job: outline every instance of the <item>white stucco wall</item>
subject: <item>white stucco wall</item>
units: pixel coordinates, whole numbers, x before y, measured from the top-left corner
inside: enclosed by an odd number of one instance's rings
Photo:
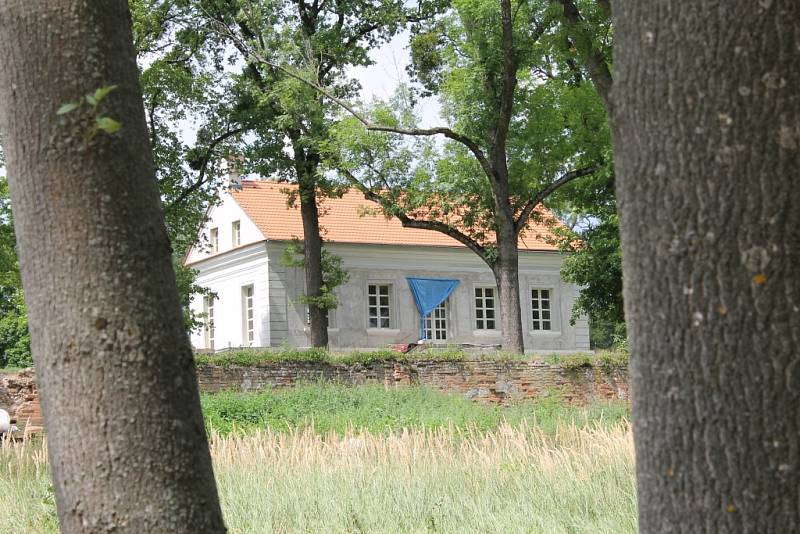
[[[390,343],[405,343],[418,341],[419,316],[406,280],[409,276],[457,279],[461,282],[449,299],[448,342],[455,343],[500,344],[500,331],[483,331],[475,329],[474,304],[474,287],[479,286],[494,286],[494,278],[487,266],[469,250],[453,248],[337,244],[326,245],[334,253],[342,257],[351,279],[338,290],[340,305],[335,311],[329,334],[331,346],[345,348],[383,346]],[[589,349],[588,323],[585,317],[579,318],[574,326],[570,324],[571,311],[579,288],[561,281],[559,272],[564,256],[551,252],[520,252],[520,293],[526,349],[530,352],[576,351]],[[283,285],[286,296],[285,305],[288,330],[285,341],[293,346],[307,346],[309,342],[305,318],[305,307],[298,298],[302,292],[303,277],[294,269],[271,271],[270,277],[280,277],[280,285],[272,281],[272,287]],[[368,283],[390,283],[393,287],[393,305],[395,323],[391,329],[367,329],[367,287]],[[531,288],[551,289],[552,327],[550,331],[534,331],[532,327],[530,293]],[[266,245],[270,257],[279,257],[284,243],[273,242]]]
[[[242,288],[253,284],[254,320],[254,337],[253,346],[269,346],[269,319],[267,258],[264,236],[228,192],[221,192],[221,203],[209,209],[208,221],[199,233],[199,241],[190,251],[186,259],[187,264],[198,271],[197,284],[206,287],[217,294],[214,310],[215,319],[214,346],[216,350],[247,345],[247,341],[244,337]],[[196,349],[207,349],[205,332],[201,329],[191,333],[191,342]],[[217,253],[212,253],[209,244],[211,228],[218,228],[219,249]],[[204,313],[204,299],[198,296],[191,302],[191,309],[196,313]],[[240,221],[240,245],[234,248],[233,237],[233,221]]]
[[[263,241],[211,257],[192,266],[198,270],[197,284],[208,289],[217,294],[214,310],[214,350],[249,345],[244,335],[244,311],[242,289],[249,285],[253,285],[254,329],[254,339],[251,345],[257,347],[270,345],[269,319],[271,314],[268,304],[269,293],[268,264],[265,244]],[[191,334],[191,341],[194,349],[210,349],[206,344],[205,332],[201,328]],[[191,303],[192,310],[196,313],[203,313],[204,307],[203,298],[198,296]]]
[[[228,192],[223,191],[220,196],[221,203],[211,208],[207,215],[208,221],[199,233],[199,241],[190,251],[185,261],[189,264],[214,256],[210,249],[210,231],[213,227],[218,229],[219,241],[219,249],[217,254],[225,253],[233,249],[233,221],[240,221],[240,231],[241,241],[239,247],[246,246],[257,242],[264,241],[265,237],[256,226],[246,215],[238,204]]]

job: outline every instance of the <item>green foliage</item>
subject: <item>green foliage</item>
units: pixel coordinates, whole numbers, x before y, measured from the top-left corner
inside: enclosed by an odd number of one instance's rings
[[[284,348],[280,349],[260,350],[248,349],[218,353],[212,355],[198,354],[194,357],[197,365],[211,364],[223,366],[239,365],[247,366],[279,362],[312,362],[347,365],[356,364],[367,364],[386,361],[415,361],[422,360],[447,361],[462,361],[466,357],[463,351],[453,349],[441,350],[414,351],[406,354],[388,349],[380,349],[368,351],[356,351],[341,353],[333,353],[319,348],[303,349]]]
[[[545,357],[544,361],[552,365],[558,365],[566,369],[573,370],[581,369],[591,367],[600,367],[605,370],[612,370],[616,368],[627,366],[629,359],[629,354],[626,350],[619,349],[611,351],[601,351],[595,354],[586,353],[572,354],[553,354]]]
[[[208,426],[215,431],[223,433],[269,428],[275,431],[286,431],[311,427],[320,434],[331,432],[343,435],[353,428],[376,434],[396,432],[406,429],[433,430],[451,427],[464,431],[469,429],[484,432],[494,430],[502,423],[518,426],[527,423],[551,434],[563,424],[582,426],[598,424],[613,425],[629,417],[628,408],[624,403],[602,403],[585,408],[575,407],[564,402],[556,395],[504,405],[475,403],[460,395],[448,394],[420,386],[387,389],[381,384],[372,384],[356,387],[327,382],[304,384],[291,389],[269,390],[253,393],[224,392],[202,396],[203,410]]]
[[[590,326],[590,337],[595,348],[609,348],[625,341],[624,308],[622,289],[622,259],[619,232],[619,221],[617,213],[612,155],[609,147],[602,157],[605,165],[594,174],[564,188],[556,194],[559,217],[568,224],[568,228],[554,228],[558,245],[566,257],[561,270],[561,278],[580,287],[579,296],[572,311],[572,323],[581,315],[588,315]]]
[[[285,347],[285,348],[261,350],[249,349],[229,351],[212,354],[195,354],[195,361],[197,365],[211,364],[221,366],[256,366],[262,364],[286,362],[307,362],[344,365],[360,364],[365,365],[381,362],[399,362],[442,361],[459,362],[467,360],[483,360],[503,362],[541,360],[554,365],[561,365],[567,368],[576,368],[599,365],[604,367],[627,364],[628,352],[623,348],[596,353],[556,354],[541,356],[523,355],[498,351],[476,355],[471,355],[458,348],[452,347],[421,348],[407,353],[398,352],[388,348],[365,351],[355,351],[338,353],[319,348],[300,349]]]
[[[321,261],[323,282],[320,295],[314,297],[306,295],[301,295],[301,302],[314,305],[323,310],[332,310],[338,306],[338,300],[334,289],[349,281],[349,274],[344,267],[342,258],[332,253],[323,246]],[[295,268],[305,268],[305,262],[303,254],[303,244],[299,239],[295,238],[285,246],[282,256],[281,261],[284,266]]]
[[[191,300],[209,292],[195,283],[195,271],[181,266],[182,258],[196,240],[198,230],[205,220],[208,208],[216,203],[224,172],[222,162],[227,157],[237,152],[242,132],[232,117],[232,112],[226,101],[229,89],[224,83],[222,52],[210,43],[208,31],[197,24],[194,2],[167,0],[130,0],[134,42],[141,68],[140,76],[155,167],[168,231],[174,254],[173,259],[186,326],[190,329],[200,327],[200,318],[193,315],[189,307]],[[185,133],[187,123],[193,123],[197,130],[194,140]]]
[[[26,367],[31,365],[30,337],[27,326],[27,318],[17,257],[15,249],[16,245],[7,179],[0,175],[0,366]]]
[[[92,93],[84,95],[76,102],[69,102],[64,104],[59,107],[56,113],[58,115],[64,115],[84,109],[86,115],[90,120],[91,125],[84,134],[84,139],[88,142],[92,140],[101,130],[110,135],[116,133],[123,125],[110,117],[100,114],[98,107],[108,94],[115,90],[119,86],[113,85],[100,87]]]
[[[30,345],[27,316],[20,292],[18,305],[13,308],[6,310],[0,318],[0,367],[30,367],[33,363]]]
[[[216,294],[207,288],[196,283],[197,271],[181,264],[178,258],[174,258],[173,265],[176,277],[176,281],[183,314],[184,324],[188,331],[192,331],[203,327],[205,318],[203,314],[198,314],[193,312],[190,306],[193,299],[209,296],[216,298]]]
[[[604,107],[590,82],[577,81],[562,50],[564,42],[553,37],[558,31],[558,19],[549,1],[540,0],[532,2],[514,2],[513,55],[517,63],[512,115],[504,157],[508,167],[509,197],[499,202],[508,202],[517,215],[529,197],[571,170],[591,166],[608,159],[610,139]],[[381,208],[388,217],[401,212],[415,219],[434,220],[454,226],[487,249],[483,259],[492,266],[498,258],[496,247],[497,207],[488,177],[476,158],[463,144],[448,139],[437,145],[428,138],[406,137],[399,134],[366,131],[358,121],[347,117],[333,127],[334,134],[323,151],[332,170],[357,179],[364,186],[382,195]],[[485,154],[491,153],[503,90],[503,66],[507,58],[503,49],[499,2],[492,0],[461,0],[452,2],[453,9],[412,29],[410,73],[415,84],[408,88],[402,87],[390,102],[374,102],[366,112],[374,123],[392,126],[414,127],[417,123],[412,106],[416,95],[436,94],[442,104],[442,117],[451,129],[472,139]],[[570,198],[567,192],[550,196],[547,203],[558,209]]]

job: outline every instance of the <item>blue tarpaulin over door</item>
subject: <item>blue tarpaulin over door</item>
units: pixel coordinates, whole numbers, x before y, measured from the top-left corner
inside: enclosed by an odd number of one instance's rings
[[[416,278],[408,277],[407,280],[415,300],[416,305],[420,313],[421,320],[420,329],[420,339],[425,339],[425,317],[431,313],[438,305],[445,301],[459,284],[460,280],[446,279]]]

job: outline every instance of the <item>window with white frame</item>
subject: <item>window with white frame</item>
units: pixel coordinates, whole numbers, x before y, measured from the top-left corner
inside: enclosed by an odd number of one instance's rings
[[[239,220],[233,221],[232,226],[232,247],[238,247],[241,243],[241,224]]]
[[[552,329],[551,312],[551,295],[552,293],[550,289],[531,289],[531,296],[532,322],[532,329],[535,331],[547,331]]]
[[[447,339],[447,326],[448,304],[449,298],[436,307],[430,314],[425,317],[425,339],[433,341],[443,341]]]
[[[243,336],[242,336],[244,344],[251,345],[254,341],[254,294],[253,285],[249,285],[242,288],[242,328]]]
[[[475,287],[475,328],[478,330],[496,330],[496,290],[492,287]]]
[[[219,235],[218,228],[210,228],[210,243],[211,253],[217,253],[219,250]]]
[[[207,349],[214,349],[214,338],[215,334],[214,319],[214,298],[211,296],[204,296],[204,307],[205,321],[204,325],[205,343]]]
[[[368,284],[368,328],[380,328],[387,329],[392,328],[393,319],[392,306],[392,284]]]

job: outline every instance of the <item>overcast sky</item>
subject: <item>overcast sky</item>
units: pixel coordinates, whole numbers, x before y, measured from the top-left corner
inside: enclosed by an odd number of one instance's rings
[[[385,45],[370,52],[370,57],[375,61],[374,65],[367,67],[359,67],[350,69],[350,74],[360,81],[363,88],[362,95],[362,100],[367,102],[374,98],[385,100],[390,98],[399,84],[409,81],[405,69],[411,60],[407,49],[409,33],[406,31],[399,34],[391,41]],[[439,116],[439,104],[435,98],[427,98],[418,103],[418,111],[421,121],[421,126],[426,127],[437,125],[442,125]]]

